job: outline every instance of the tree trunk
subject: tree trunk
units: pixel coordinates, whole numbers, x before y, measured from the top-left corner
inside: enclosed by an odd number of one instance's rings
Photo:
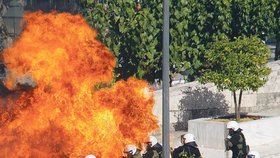
[[[169,75],[169,83],[170,87],[172,87],[172,83],[174,79],[173,75],[174,76],[172,73]]]
[[[233,91],[234,102],[235,108],[235,115],[236,121],[239,121],[240,119],[240,113],[238,111],[238,107],[236,95],[236,91]]]
[[[240,109],[241,105],[242,95],[243,91],[241,90],[240,89],[238,104],[237,102],[236,91],[233,91],[234,102],[235,108],[235,117],[236,121],[239,121],[240,119]]]
[[[241,105],[242,93],[244,91],[240,90],[239,96],[238,107],[237,114],[239,119],[238,120],[240,119],[240,109]]]
[[[276,44],[275,55],[274,59],[275,61],[279,59],[278,58],[280,57],[280,41],[278,40],[277,39]]]

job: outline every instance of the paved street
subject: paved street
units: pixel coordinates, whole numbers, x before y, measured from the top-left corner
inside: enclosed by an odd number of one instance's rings
[[[272,142],[272,143],[261,146],[258,146],[254,148],[251,149],[259,151],[262,157],[263,158],[280,158],[280,150],[279,148],[280,144],[280,140],[276,140]],[[280,116],[280,108],[278,107],[278,108],[270,109],[263,111],[257,113],[261,115],[274,116]]]
[[[261,154],[262,158],[280,158],[280,152],[279,148],[280,144],[280,140],[276,140],[270,144],[267,144],[265,145],[252,148],[252,150],[260,151],[258,152]]]

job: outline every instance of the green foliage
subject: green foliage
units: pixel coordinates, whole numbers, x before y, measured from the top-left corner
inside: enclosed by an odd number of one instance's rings
[[[276,37],[277,40],[280,41],[280,2],[278,1],[274,14],[275,21],[275,25],[274,29]]]
[[[161,78],[162,58],[162,24],[163,26],[162,4],[162,0],[144,1],[141,11],[135,11],[135,2],[128,0],[116,0],[99,4],[92,0],[83,0],[80,4],[84,15],[91,26],[95,27],[99,32],[99,39],[106,44],[118,59],[118,63],[116,72],[120,74],[120,78],[126,78],[130,76],[134,76],[152,81],[156,78]],[[221,36],[229,33],[230,7],[229,0],[220,1],[213,1],[203,0],[198,3],[196,0],[192,0],[189,2],[173,0],[170,6],[170,67],[171,73],[174,73],[190,69],[192,73],[201,67],[205,51],[208,43]]]
[[[170,21],[170,30],[171,40],[170,49],[172,53],[171,63],[178,67],[181,63],[175,61],[181,56],[185,57],[183,59],[190,61],[191,65],[191,73],[192,73],[201,67],[204,60],[204,55],[208,44],[214,41],[215,39],[230,33],[230,28],[229,26],[231,18],[230,9],[230,0],[217,1],[201,0],[199,2],[196,0],[182,1],[184,0],[173,0],[170,11],[171,12]],[[186,71],[188,66],[184,67]]]
[[[205,53],[209,47],[210,43],[226,35],[232,41],[234,37],[255,35],[263,39],[268,35],[271,34],[276,23],[275,13],[278,2],[274,0],[192,0],[185,1],[180,0],[170,0],[170,69],[171,73],[177,73],[181,71],[188,70],[195,76],[200,69],[204,67],[205,59]],[[143,1],[141,11],[135,11],[136,4],[134,0],[113,0],[109,1],[101,0],[81,0],[80,3],[81,12],[91,26],[98,30],[98,38],[114,53],[118,60],[116,72],[122,80],[132,76],[142,78],[152,82],[156,78],[161,79],[162,65],[162,24],[163,26],[162,0]],[[280,28],[279,15],[278,17],[279,28]]]
[[[154,81],[155,78],[161,78],[161,68],[162,48],[161,44],[162,32],[162,5],[161,1],[146,2],[142,4],[142,8],[139,12],[135,10],[136,2],[129,0],[113,0],[102,3],[97,3],[94,1],[81,1],[81,6],[83,13],[90,25],[98,30],[99,34],[99,39],[114,53],[118,60],[116,71],[121,79],[125,79],[131,76],[135,76],[139,78],[143,78],[149,81]],[[186,65],[187,61],[182,59],[182,64]]]
[[[269,49],[260,39],[255,36],[250,37],[241,37],[231,42],[225,38],[214,43],[206,54],[206,57],[208,61],[208,69],[205,69],[201,78],[198,80],[203,83],[211,82],[215,84],[220,90],[229,89],[230,91],[245,90],[251,90],[256,91],[260,87],[264,85],[271,70],[265,66],[271,53]]]
[[[273,33],[273,29],[275,25],[275,21],[274,14],[276,7],[279,2],[276,0],[231,0],[232,6],[232,19],[231,26],[232,34],[229,36],[233,39],[234,37],[238,37],[244,35],[246,36],[255,35],[264,40],[265,38]]]
[[[280,1],[278,1],[278,3],[274,13],[275,21],[274,31],[277,42],[276,43],[275,55],[274,60],[278,60],[280,57]]]
[[[231,41],[226,38],[215,42],[207,52],[205,56],[207,60],[207,69],[203,70],[202,76],[198,80],[204,84],[210,82],[215,84],[219,90],[227,89],[233,92],[235,108],[235,115],[237,122],[240,118],[240,110],[242,94],[243,91],[248,90],[256,91],[267,82],[267,77],[271,71],[270,69],[265,66],[270,56],[270,50],[258,37],[254,36],[248,37],[243,36]],[[239,101],[237,102],[236,92],[239,90],[240,91],[239,96]]]

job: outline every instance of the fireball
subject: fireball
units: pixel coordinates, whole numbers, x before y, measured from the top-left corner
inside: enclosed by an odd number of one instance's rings
[[[84,157],[89,154],[93,154],[100,158],[116,158],[121,157],[125,146],[132,143],[138,145],[146,139],[148,134],[158,128],[158,122],[152,111],[154,104],[153,96],[147,82],[134,78],[130,78],[126,81],[122,80],[101,89],[95,88],[101,84],[109,84],[113,81],[115,62],[115,58],[105,45],[96,40],[97,33],[85,21],[82,16],[54,12],[47,14],[39,12],[25,14],[24,19],[25,23],[24,30],[13,46],[4,50],[3,58],[9,70],[4,85],[9,88],[10,92],[7,96],[1,98],[0,137],[0,158],[75,158]]]

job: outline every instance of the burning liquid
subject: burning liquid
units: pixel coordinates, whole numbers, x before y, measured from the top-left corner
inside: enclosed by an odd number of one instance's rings
[[[111,87],[98,90],[94,89],[99,84],[112,82],[115,63],[115,58],[102,43],[96,40],[96,32],[89,27],[81,16],[64,13],[60,14],[56,13],[44,14],[41,11],[25,15],[25,27],[20,37],[11,48],[4,50],[3,57],[9,70],[5,86],[12,91],[7,97],[0,99],[2,104],[0,134],[0,158],[74,158],[83,157],[88,154],[93,154],[100,158],[121,158],[124,146],[130,143],[137,144],[144,141],[148,133],[158,129],[157,120],[152,113],[154,101],[146,82],[132,77],[126,81],[119,81]]]

